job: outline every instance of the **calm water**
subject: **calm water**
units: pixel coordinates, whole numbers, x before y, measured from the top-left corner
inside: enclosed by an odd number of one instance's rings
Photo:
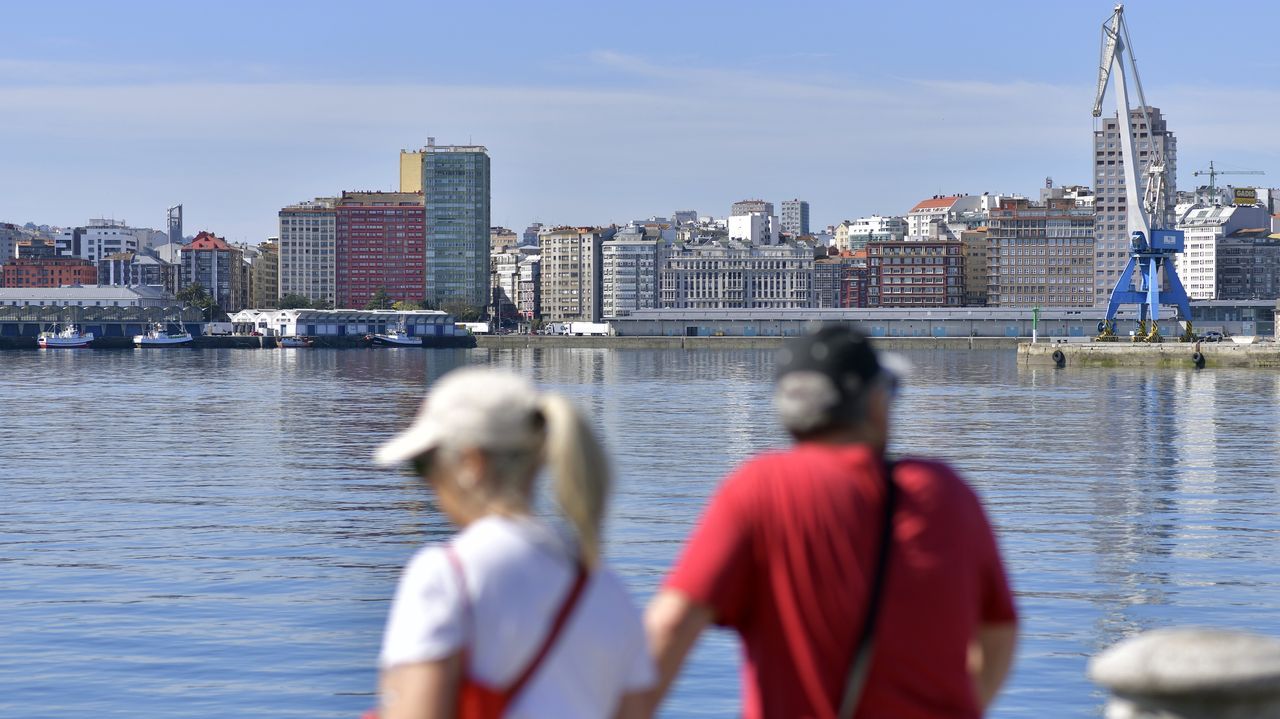
[[[424,387],[446,370],[469,362],[510,367],[570,395],[595,415],[614,454],[620,479],[609,532],[609,555],[641,600],[651,595],[719,476],[753,451],[782,444],[767,401],[772,355],[764,351],[684,352],[579,350],[463,351],[170,351],[0,353],[0,617],[0,717],[353,717],[372,703],[373,667],[387,603],[400,566],[418,544],[449,532],[423,493],[404,477],[368,467],[369,451],[412,415]],[[1171,624],[1213,625],[1280,634],[1280,521],[1276,513],[1280,374],[1268,371],[1019,370],[1011,352],[908,352],[916,370],[898,405],[895,450],[949,459],[974,483],[994,517],[1019,598],[1025,630],[1014,675],[993,716],[1097,717],[1102,697],[1084,678],[1086,658],[1130,633]],[[719,631],[703,641],[667,709],[668,716],[727,716],[737,708],[737,647]]]

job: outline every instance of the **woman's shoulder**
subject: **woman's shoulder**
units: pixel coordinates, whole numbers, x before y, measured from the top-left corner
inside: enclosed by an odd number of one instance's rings
[[[639,621],[639,612],[638,607],[630,591],[621,577],[610,565],[603,561],[592,571],[591,582],[593,593],[597,594],[601,603],[606,610]]]
[[[453,571],[449,557],[449,550],[448,545],[433,543],[420,548],[413,554],[405,565],[402,574],[401,583],[422,586],[428,586],[451,585]]]

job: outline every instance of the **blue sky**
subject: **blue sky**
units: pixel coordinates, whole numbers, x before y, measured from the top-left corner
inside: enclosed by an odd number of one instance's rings
[[[809,199],[815,226],[872,213],[903,213],[922,197],[945,192],[1035,192],[1048,175],[1059,183],[1089,183],[1093,97],[1100,25],[1111,14],[1111,2],[789,2],[654,2],[614,6],[599,2],[141,2],[0,2],[0,220],[68,225],[103,215],[161,228],[167,205],[184,203],[189,233],[206,228],[235,240],[257,241],[273,234],[281,205],[346,189],[395,189],[398,151],[426,142],[485,144],[493,157],[493,222],[520,229],[535,220],[551,224],[620,222],[686,208],[723,216],[737,198]],[[1147,97],[1164,110],[1179,140],[1179,187],[1212,158],[1221,167],[1280,172],[1280,139],[1275,131],[1280,63],[1269,42],[1280,15],[1274,3],[1255,3],[1234,13],[1211,4],[1141,0],[1126,5]]]

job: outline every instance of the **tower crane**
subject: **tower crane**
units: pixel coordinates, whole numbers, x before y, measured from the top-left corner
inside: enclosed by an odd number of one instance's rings
[[[1126,225],[1130,238],[1130,258],[1110,297],[1105,319],[1099,322],[1099,341],[1116,341],[1115,318],[1120,305],[1137,304],[1139,311],[1139,323],[1133,338],[1135,342],[1160,342],[1159,324],[1161,303],[1176,306],[1185,322],[1184,341],[1194,340],[1189,301],[1175,268],[1174,256],[1184,250],[1184,232],[1165,227],[1167,182],[1163,148],[1152,137],[1150,120],[1125,20],[1123,4],[1117,4],[1113,14],[1103,26],[1097,90],[1092,115],[1099,118],[1109,79],[1114,75],[1126,201]],[[1136,87],[1142,121],[1149,147],[1143,197],[1139,199],[1138,156],[1135,146],[1133,121],[1126,84],[1126,59]],[[1161,296],[1161,272],[1170,289]],[[1134,289],[1135,272],[1138,285]]]
[[[1209,163],[1209,169],[1195,171],[1192,175],[1197,177],[1205,175],[1209,176],[1208,192],[1211,202],[1217,204],[1218,200],[1216,195],[1215,182],[1217,176],[1229,174],[1236,175],[1264,175],[1265,171],[1245,170],[1215,170],[1214,163],[1211,159]]]

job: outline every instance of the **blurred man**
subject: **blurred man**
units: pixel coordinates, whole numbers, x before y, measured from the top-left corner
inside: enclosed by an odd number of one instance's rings
[[[829,327],[789,344],[780,354],[775,401],[781,423],[796,440],[792,448],[755,457],[725,479],[663,587],[648,608],[646,624],[660,671],[659,702],[700,634],[712,621],[741,635],[745,656],[742,700],[744,717],[833,717],[854,715],[864,718],[979,717],[997,693],[1010,667],[1016,636],[1016,611],[992,531],[974,492],[946,465],[918,459],[886,460],[890,410],[899,377],[882,365],[865,337],[844,327]]]

